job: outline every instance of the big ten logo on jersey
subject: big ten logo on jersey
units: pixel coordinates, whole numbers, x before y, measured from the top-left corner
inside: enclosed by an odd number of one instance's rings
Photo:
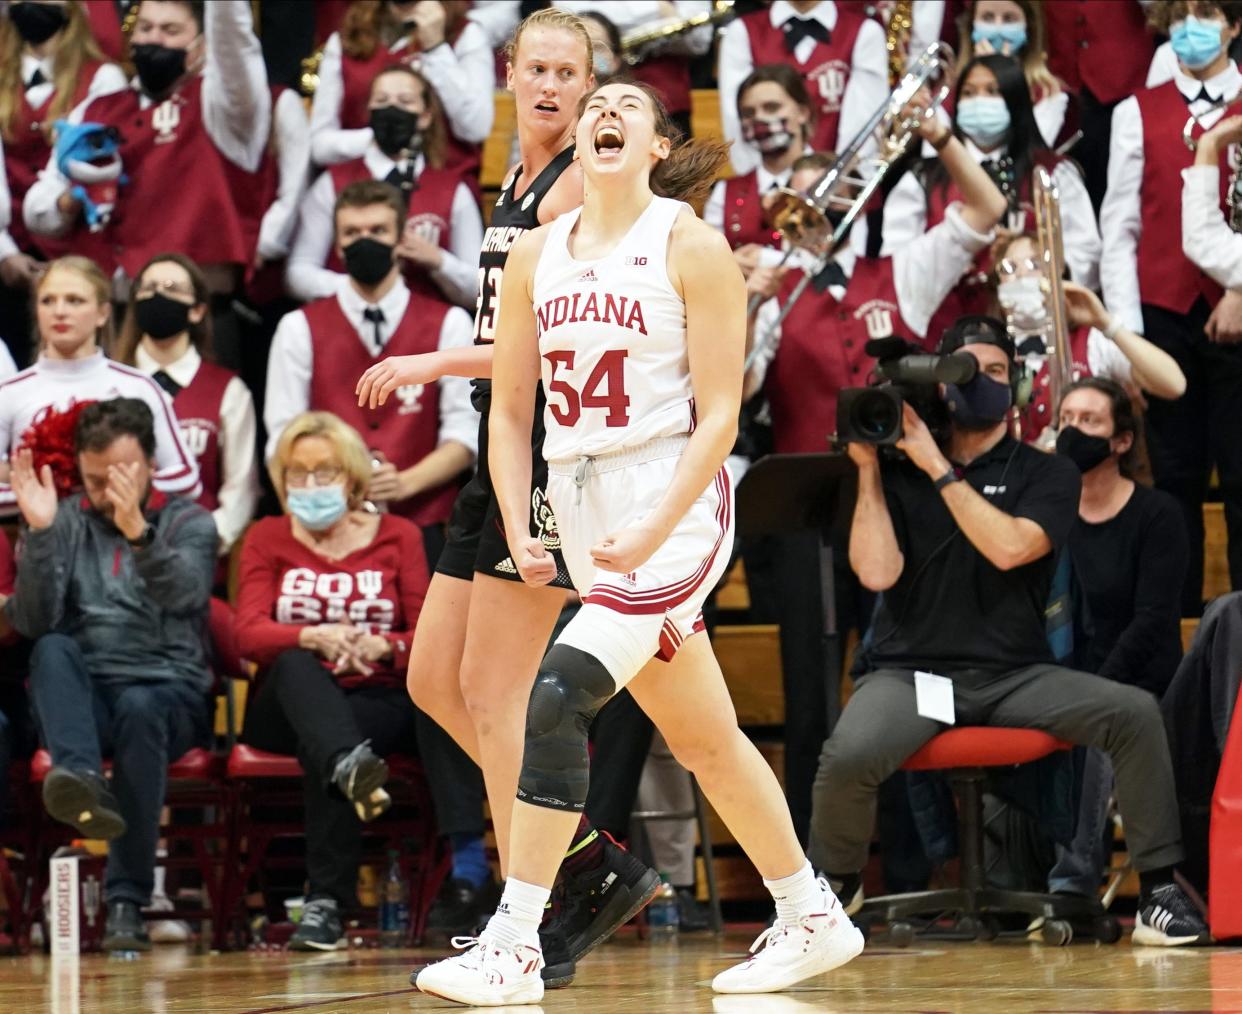
[[[383,573],[377,570],[363,570],[353,574],[346,572],[317,572],[308,568],[292,568],[284,574],[276,604],[276,619],[278,623],[301,624],[350,622],[372,633],[385,633],[392,629],[395,616],[395,606],[393,600],[380,597],[383,587]]]
[[[842,60],[834,59],[826,62],[813,69],[806,75],[812,91],[820,97],[820,110],[826,113],[836,113],[840,111],[842,98],[849,75],[849,64]]]
[[[218,434],[219,430],[218,424],[210,420],[199,418],[187,418],[179,420],[181,435],[187,450],[196,458],[201,458],[206,452],[212,438]]]
[[[852,314],[855,320],[863,320],[869,337],[873,339],[888,337],[894,335],[894,321],[898,308],[894,302],[880,299],[868,300]]]
[[[537,487],[532,491],[531,506],[533,535],[538,538],[546,549],[550,551],[558,551],[561,547],[558,522],[544,491]]]
[[[399,386],[395,392],[398,403],[398,415],[406,415],[421,412],[423,408],[422,396],[425,390],[425,384]]]
[[[447,232],[448,226],[442,217],[433,213],[424,212],[411,215],[407,219],[404,229],[406,237],[416,236],[435,246],[441,245],[441,237]]]
[[[180,123],[181,117],[180,107],[183,100],[178,96],[173,96],[156,106],[152,112],[152,124],[157,132],[155,139],[156,144],[168,143],[176,139],[176,130]]]

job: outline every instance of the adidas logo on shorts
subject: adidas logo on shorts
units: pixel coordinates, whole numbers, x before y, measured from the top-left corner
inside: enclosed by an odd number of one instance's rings
[[[499,563],[494,568],[495,571],[500,573],[517,574],[517,570],[510,556],[506,558]]]

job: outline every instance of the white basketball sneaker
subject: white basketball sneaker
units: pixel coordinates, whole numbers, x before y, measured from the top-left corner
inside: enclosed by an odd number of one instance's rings
[[[762,993],[783,990],[797,983],[840,967],[858,955],[864,948],[864,936],[851,922],[825,880],[820,878],[822,909],[789,924],[778,920],[758,937],[750,949],[752,958],[718,974],[711,985],[719,993]]]
[[[422,992],[473,1006],[497,1006],[538,1003],[544,996],[544,985],[540,972],[544,964],[541,950],[537,947],[523,944],[507,947],[484,935],[478,938],[456,937],[450,942],[463,953],[426,966],[418,973],[415,984]]]

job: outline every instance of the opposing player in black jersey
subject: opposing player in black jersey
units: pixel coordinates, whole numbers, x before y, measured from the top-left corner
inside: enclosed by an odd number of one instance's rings
[[[480,256],[480,288],[474,348],[389,358],[369,369],[356,385],[360,404],[380,405],[400,386],[433,383],[445,374],[477,378],[474,402],[482,414],[477,473],[457,497],[444,548],[420,614],[410,658],[408,685],[414,702],[437,721],[483,769],[502,866],[507,862],[509,827],[522,758],[526,710],[535,676],[571,583],[562,559],[555,518],[547,501],[541,404],[532,436],[531,533],[557,558],[557,578],[546,588],[525,585],[510,557],[488,471],[487,440],[492,350],[506,258],[517,237],[582,204],[582,172],[573,155],[578,103],[593,83],[590,38],[578,17],[546,8],[523,20],[509,46],[508,84],[515,96],[521,162],[510,174],[495,205]],[[566,940],[543,939],[546,985],[564,985],[573,975],[573,961],[598,944],[645,905],[659,886],[658,876],[583,820],[568,855],[563,882],[569,895],[561,924]]]

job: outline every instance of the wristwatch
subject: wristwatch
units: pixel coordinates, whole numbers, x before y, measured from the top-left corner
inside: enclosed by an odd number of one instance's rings
[[[952,467],[942,476],[934,481],[934,490],[940,491],[950,484],[961,480],[961,476],[956,468]]]
[[[136,538],[126,540],[131,547],[135,549],[144,549],[150,546],[153,542],[156,534],[154,524],[147,522],[140,535]]]

